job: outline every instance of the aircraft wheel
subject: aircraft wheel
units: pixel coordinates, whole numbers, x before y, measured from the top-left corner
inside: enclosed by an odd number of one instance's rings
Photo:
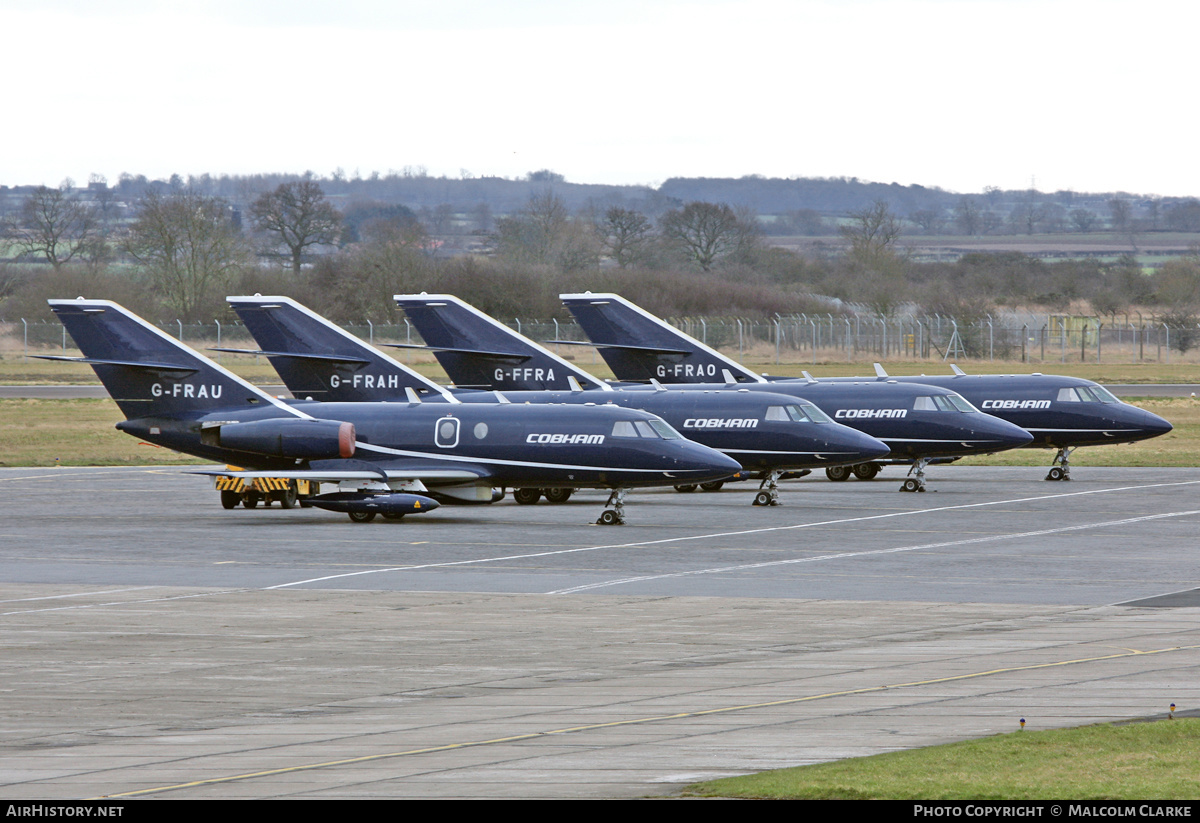
[[[286,509],[290,509],[296,506],[298,499],[298,490],[296,480],[290,480],[286,488],[278,496],[281,508]]]
[[[690,493],[695,491],[697,487],[695,484],[685,484],[683,485],[678,485],[674,487],[677,492],[686,493]]]
[[[223,490],[220,494],[220,498],[222,507],[227,510],[234,509],[241,500],[241,496],[238,492],[227,490]]]
[[[700,488],[704,491],[709,492],[715,492],[720,490],[724,486],[724,481],[714,481],[700,484]]]
[[[376,516],[376,512],[349,512],[348,515],[351,521],[357,523],[368,523],[374,520]]]
[[[541,492],[549,504],[561,504],[567,502],[573,493],[573,489],[546,489]]]
[[[857,479],[866,481],[874,479],[878,474],[880,470],[880,465],[873,463],[865,463],[863,464],[858,464],[853,467],[853,473]]]
[[[513,490],[513,498],[518,504],[527,505],[537,504],[542,495],[541,490],[534,488],[519,488]]]
[[[242,503],[243,507],[249,509],[254,508],[258,505],[259,499],[259,495],[256,493],[249,493],[242,498]]]
[[[846,466],[829,467],[825,471],[827,477],[830,481],[839,482],[848,480],[851,474],[851,469]]]
[[[1046,477],[1046,480],[1051,481],[1060,481],[1064,479],[1065,474],[1060,467],[1055,466],[1050,469]]]
[[[397,521],[403,520],[404,514],[402,513],[384,513],[382,517],[386,520]]]
[[[914,479],[907,479],[902,483],[901,491],[908,492],[916,492],[920,490],[920,484]]]
[[[758,506],[771,506],[771,497],[769,493],[765,491],[760,491],[755,496],[753,505]]]
[[[599,518],[598,523],[602,525],[613,525],[618,523],[618,518],[617,514],[614,510],[608,509],[603,511]]]

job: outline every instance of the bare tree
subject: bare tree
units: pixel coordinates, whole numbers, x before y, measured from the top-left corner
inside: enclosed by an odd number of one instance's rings
[[[1098,220],[1098,216],[1093,212],[1087,209],[1082,208],[1078,208],[1070,211],[1070,217],[1073,224],[1080,232],[1089,233]]]
[[[229,205],[224,201],[185,189],[177,194],[166,195],[150,192],[141,201],[138,218],[132,226],[124,249],[142,266],[167,303],[182,320],[206,319],[212,316],[209,312],[220,308],[221,291],[246,260],[247,254],[243,239],[232,226]]]
[[[1119,197],[1115,197],[1109,200],[1107,204],[1109,208],[1111,216],[1111,224],[1114,231],[1123,232],[1128,229],[1131,217],[1131,206],[1128,200]]]
[[[577,270],[592,267],[598,262],[599,246],[589,221],[572,220],[565,203],[548,189],[542,193],[531,196],[526,207],[516,214],[496,219],[496,231],[490,236],[498,254],[512,263],[554,266],[565,271]]]
[[[908,219],[917,225],[926,235],[934,235],[939,233],[943,222],[942,213],[940,209],[919,209],[910,213]]]
[[[337,244],[341,232],[342,217],[335,207],[326,200],[320,186],[311,179],[282,184],[272,192],[265,193],[251,204],[250,212],[257,228],[276,236],[279,244],[287,248],[293,273],[300,274],[304,251],[315,245]]]
[[[758,240],[757,227],[748,222],[749,215],[741,216],[727,205],[696,201],[686,204],[683,208],[666,212],[659,220],[660,229],[664,240],[689,260],[696,263],[704,271],[710,271],[720,259],[748,252]]]
[[[87,256],[98,251],[97,243],[101,238],[101,225],[94,209],[71,194],[72,183],[68,178],[59,188],[39,187],[24,199],[19,210],[5,221],[4,233],[7,242],[18,254],[43,258],[57,269],[74,258]]]
[[[901,222],[892,214],[886,201],[879,200],[867,208],[849,213],[850,223],[841,227],[840,232],[850,245],[848,253],[852,259],[866,266],[876,266],[885,260],[895,256],[895,244],[901,232]]]
[[[973,236],[979,233],[981,222],[981,210],[979,204],[972,198],[963,197],[954,208],[956,222],[963,234]]]
[[[620,207],[611,207],[605,213],[603,218],[599,223],[598,230],[604,246],[620,268],[626,268],[635,261],[650,239],[651,224],[646,216],[637,211]]]

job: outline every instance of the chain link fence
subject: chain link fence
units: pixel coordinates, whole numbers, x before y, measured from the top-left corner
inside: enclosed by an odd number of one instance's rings
[[[1037,363],[1107,363],[1169,362],[1200,350],[1200,328],[1175,326],[1147,317],[1116,319],[1069,315],[1008,315],[965,321],[942,315],[908,315],[888,318],[859,314],[797,315],[760,319],[729,317],[670,317],[669,322],[700,341],[731,356],[756,362],[797,363],[885,360],[960,361],[965,360]],[[0,358],[27,357],[33,354],[78,354],[63,326],[55,321],[0,320]],[[575,322],[513,318],[503,320],[510,328],[585,366],[603,362],[593,347],[553,341],[588,341]],[[256,349],[256,344],[239,323],[188,324],[177,321],[160,325],[164,332],[203,352],[216,347]],[[343,325],[345,330],[373,344],[424,344],[416,329],[407,323],[382,325],[368,323]],[[401,347],[399,359],[411,356]],[[221,352],[209,352],[216,359],[222,359]]]

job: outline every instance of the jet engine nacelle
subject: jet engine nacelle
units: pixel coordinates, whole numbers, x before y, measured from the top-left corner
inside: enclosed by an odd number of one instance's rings
[[[295,459],[328,459],[352,457],[355,451],[355,426],[348,422],[287,418],[241,423],[232,423],[219,426],[218,445],[224,448]]]

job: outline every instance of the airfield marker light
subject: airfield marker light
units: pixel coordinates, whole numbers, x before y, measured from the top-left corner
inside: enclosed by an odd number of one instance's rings
[[[1025,727],[1026,723],[1026,720],[1023,716],[1019,721],[1020,726],[1020,730],[1023,731]]]
[[[1169,719],[1174,720],[1174,713],[1176,708],[1176,704],[1172,703],[1171,702],[1169,710]]]

